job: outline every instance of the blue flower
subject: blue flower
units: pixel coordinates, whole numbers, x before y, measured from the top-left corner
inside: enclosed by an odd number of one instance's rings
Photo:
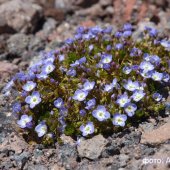
[[[73,77],[76,76],[76,70],[72,68],[70,68],[67,72],[66,74],[69,76]]]
[[[122,32],[116,32],[115,35],[116,38],[121,38],[123,34]]]
[[[132,70],[137,71],[139,70],[139,65],[132,65],[131,68]]]
[[[126,38],[130,37],[132,35],[132,31],[124,31],[123,33],[123,37]]]
[[[83,40],[89,40],[95,37],[95,35],[94,35],[90,32],[86,33],[88,34],[83,34],[83,38],[82,36]]]
[[[170,41],[162,40],[161,43],[161,45],[167,49],[170,49]]]
[[[59,56],[58,54],[58,58],[59,62],[61,62],[65,60],[65,55],[64,54],[60,54]]]
[[[155,70],[152,74],[152,76],[151,76],[153,80],[157,81],[161,81],[163,77],[163,74],[156,71]]]
[[[79,26],[76,30],[76,33],[82,33],[80,34],[84,33],[85,29],[83,26]]]
[[[126,114],[127,113],[129,117],[132,117],[135,113],[136,109],[137,111],[137,106],[136,105],[132,103],[128,103],[127,105],[126,103],[125,110]]]
[[[135,81],[133,83],[133,81],[129,79],[123,86],[126,90],[133,91],[134,91],[139,88],[139,82]]]
[[[88,109],[88,110],[93,108],[96,104],[96,99],[94,98],[90,100],[86,103],[86,107],[84,108]]]
[[[51,57],[49,57],[44,60],[43,61],[44,65],[45,64],[49,62],[53,63],[55,59],[54,55],[53,57],[52,55]]]
[[[76,90],[73,97],[72,97],[74,100],[81,101],[85,100],[88,94],[88,91],[82,90],[78,90],[80,89]]]
[[[139,49],[135,47],[133,48],[132,49],[130,53],[130,56],[133,57],[140,56],[142,53],[143,52]]]
[[[44,79],[46,79],[48,77],[47,73],[41,72],[40,74],[36,74],[36,77],[41,80]]]
[[[110,54],[103,54],[102,57],[101,61],[103,64],[107,64],[111,62],[112,60],[112,55]]]
[[[123,30],[126,31],[131,31],[132,29],[132,25],[130,23],[126,23],[125,25],[124,23]]]
[[[69,65],[72,67],[77,67],[79,65],[79,61],[77,60],[73,63]]]
[[[127,121],[127,116],[123,114],[115,113],[113,117],[112,123],[114,124],[112,125],[120,126],[124,127],[125,125],[126,119]]]
[[[117,86],[117,79],[115,77],[112,82],[113,83],[107,84],[105,85],[104,90],[104,91],[109,92],[110,92],[114,89],[113,88]]]
[[[94,49],[94,45],[92,44],[90,45],[89,46],[89,52],[90,52]]]
[[[32,120],[32,116],[29,116],[25,114],[21,116],[20,120],[17,121],[17,124],[22,128],[31,127],[29,125]]]
[[[94,88],[95,84],[95,82],[93,81],[91,82],[87,80],[83,85],[83,90],[88,91],[92,90]]]
[[[17,102],[15,103],[14,103],[12,107],[12,111],[13,113],[17,113],[21,112],[21,103]]]
[[[145,95],[145,93],[141,90],[136,90],[131,97],[133,100],[137,102],[141,100]]]
[[[16,73],[16,74],[13,78],[14,82],[15,80],[22,81],[26,81],[27,79],[27,77],[25,73],[23,72],[18,72],[20,73]]]
[[[123,48],[123,44],[119,43],[115,45],[115,49],[117,50],[121,50]]]
[[[133,69],[129,66],[124,66],[122,71],[123,71],[124,74],[129,74],[132,70]]]
[[[163,80],[164,82],[168,82],[170,79],[170,75],[169,74],[164,72],[163,75]]]
[[[157,55],[153,55],[151,56],[150,57],[150,61],[151,63],[156,65],[157,67],[161,62],[160,56],[159,58]]]
[[[152,96],[154,100],[158,102],[162,99],[162,95],[158,93],[154,93]]]
[[[66,107],[62,106],[59,111],[60,115],[64,117],[66,117],[68,114],[68,109]]]
[[[24,90],[28,92],[32,90],[36,87],[36,83],[33,82],[33,81],[29,81],[21,88]]]
[[[144,53],[143,55],[143,59],[146,61],[150,62],[151,58],[151,57],[148,53]]]
[[[79,62],[79,64],[81,64],[85,63],[87,59],[85,58],[87,57],[83,57],[78,60]]]
[[[80,131],[81,131],[83,136],[86,136],[90,134],[94,133],[94,127],[93,122],[89,122],[85,125],[81,125],[80,127]]]
[[[152,74],[153,71],[148,71],[148,72],[144,70],[140,70],[140,75],[145,78],[151,78]]]
[[[38,137],[40,137],[44,136],[47,132],[47,127],[45,123],[43,122],[42,122],[35,127],[35,131],[38,133]]]
[[[152,37],[156,37],[158,33],[157,29],[149,27],[148,28],[146,25],[145,30],[147,30],[150,36]]]
[[[55,68],[54,64],[51,62],[47,62],[42,68],[42,72],[46,73],[47,74],[51,73]]]
[[[41,102],[41,98],[39,92],[38,91],[34,91],[31,96],[27,96],[25,100],[26,103],[29,104],[30,104],[30,108],[33,108]]]
[[[112,67],[111,66],[110,64],[103,64],[103,69],[108,70]]]
[[[106,48],[107,51],[109,51],[113,48],[112,47],[111,45],[107,45]]]
[[[54,101],[54,104],[56,108],[61,108],[62,107],[64,103],[62,98],[58,98],[58,99]]]
[[[125,93],[122,95],[118,96],[118,98],[116,102],[118,104],[119,104],[120,107],[124,107],[125,105],[131,101],[128,97],[129,96]]]
[[[92,113],[92,115],[100,121],[102,121],[106,120],[110,118],[110,113],[108,112],[107,111],[105,107],[101,105],[99,105],[96,110],[95,109]]]
[[[86,114],[86,110],[85,109],[81,109],[79,113],[80,113],[81,116],[85,116]]]
[[[110,84],[106,84],[104,88],[104,91],[109,92],[111,92],[113,90],[114,86],[112,83]]]
[[[71,38],[69,38],[64,42],[69,45],[73,44],[74,40]]]
[[[114,27],[110,26],[106,28],[102,31],[107,34],[111,34],[111,33],[113,29],[113,28]]]
[[[102,32],[102,29],[98,26],[94,26],[96,27],[91,27],[89,30],[89,32],[93,34],[94,35],[96,35]]]
[[[78,40],[82,39],[82,35],[83,34],[79,33],[74,36],[75,40]]]
[[[146,72],[154,70],[154,64],[153,66],[150,62],[144,61],[140,63],[139,67],[142,71],[143,69],[143,73],[144,71],[146,74]]]

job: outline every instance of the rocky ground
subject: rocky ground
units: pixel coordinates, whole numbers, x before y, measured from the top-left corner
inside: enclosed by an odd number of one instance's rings
[[[139,170],[163,170],[170,169],[170,120],[169,111],[155,118],[151,118],[140,124],[108,137],[99,135],[87,140],[81,139],[79,146],[72,138],[62,135],[64,144],[59,146],[58,144],[47,149],[42,145],[34,143],[29,144],[24,141],[24,134],[20,132],[16,124],[10,109],[12,101],[12,97],[6,97],[2,90],[5,85],[16,72],[27,67],[30,63],[35,61],[38,57],[40,51],[54,49],[61,47],[65,39],[72,36],[77,26],[78,25],[89,26],[100,25],[104,26],[109,25],[113,25],[115,31],[122,23],[129,21],[134,25],[135,30],[133,34],[134,39],[140,38],[140,33],[146,25],[157,27],[161,34],[170,34],[170,2],[167,0],[148,0],[144,1],[140,0],[49,0],[48,2],[45,0],[0,0],[0,169],[7,170],[11,169],[46,170],[96,170]]]

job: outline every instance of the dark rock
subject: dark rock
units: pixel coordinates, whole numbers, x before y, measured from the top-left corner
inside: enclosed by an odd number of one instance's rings
[[[48,170],[48,168],[44,165],[28,165],[27,170]]]
[[[6,162],[2,162],[0,165],[0,169],[4,170],[8,170],[13,168],[14,166],[14,164],[10,161],[4,161]]]
[[[139,143],[141,138],[141,132],[137,131],[139,132],[131,132],[130,134],[126,134],[124,137],[123,141],[122,139],[122,144],[124,144],[126,146],[134,145]]]
[[[75,146],[72,146],[68,144],[63,144],[65,145],[59,146],[58,153],[58,157],[61,163],[65,165],[68,164],[69,164],[70,160],[72,160],[72,158],[76,159],[77,157],[77,151]]]
[[[141,145],[140,147],[141,151],[141,155],[147,157],[145,156],[153,155],[155,152],[155,148],[150,147],[146,145]]]
[[[42,12],[42,8],[38,5],[26,0],[10,0],[12,1],[7,1],[1,5],[0,6],[0,18],[4,18],[3,25],[7,25],[6,28],[7,28],[6,31],[9,32],[9,30],[14,30],[18,32],[27,33],[34,32],[37,27],[37,25],[39,21],[42,17],[43,13]],[[5,31],[4,29],[3,31]]]
[[[48,18],[44,24],[43,27],[43,31],[48,34],[52,32],[56,27],[57,23],[57,21],[52,18]]]
[[[103,158],[107,157],[120,154],[120,148],[119,144],[115,141],[114,141],[110,144],[108,145],[110,146],[106,146],[106,148],[102,153],[102,157],[105,157]]]
[[[0,34],[7,33],[14,33],[15,31],[15,30],[8,26],[7,22],[6,22],[5,18],[0,17]]]
[[[36,158],[43,155],[43,151],[38,149],[35,149],[33,153],[34,157]]]
[[[76,6],[80,6],[86,8],[92,6],[92,5],[97,3],[98,2],[100,1],[98,0],[72,0],[72,5]]]
[[[28,160],[31,155],[29,152],[24,152],[19,155],[17,155],[11,156],[11,160],[15,160],[16,163],[18,168],[23,169],[24,167],[24,166]]]
[[[35,36],[31,36],[30,39],[28,49],[29,51],[33,51],[36,52],[34,51],[38,52],[44,50],[45,46],[44,40],[43,42],[41,38],[40,40],[40,38]]]
[[[64,20],[65,18],[65,14],[64,10],[61,9],[49,8],[45,10],[45,15],[44,13],[45,17],[50,17],[55,19],[55,20],[60,22]]]
[[[15,34],[8,39],[7,42],[8,50],[11,55],[15,56],[19,57],[17,56],[22,56],[22,55],[24,52],[28,47],[30,39],[30,37],[26,35],[19,33],[17,34]]]

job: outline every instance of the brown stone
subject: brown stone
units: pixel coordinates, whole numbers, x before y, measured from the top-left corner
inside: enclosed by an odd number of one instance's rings
[[[81,157],[85,157],[93,160],[98,158],[101,154],[105,146],[106,146],[108,142],[102,135],[98,135],[90,139],[82,141],[80,143],[78,146],[78,152]]]
[[[161,126],[157,129],[151,131],[145,132],[142,134],[141,139],[141,143],[146,144],[160,144],[165,142],[170,139],[170,132],[169,134],[170,127],[170,123],[165,123],[165,124]]]
[[[18,67],[14,64],[8,62],[2,61],[0,61],[0,74],[3,73],[12,73],[17,70]]]
[[[6,149],[15,151],[15,154],[20,154],[22,151],[27,149],[28,148],[28,144],[23,140],[25,139],[20,139],[22,138],[18,137],[14,132],[12,133],[5,139],[1,145],[0,150]]]

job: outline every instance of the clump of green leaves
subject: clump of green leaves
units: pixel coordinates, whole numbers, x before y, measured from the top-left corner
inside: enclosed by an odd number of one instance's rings
[[[26,130],[32,136],[38,136],[38,140],[47,143],[53,139],[59,139],[61,134],[74,136],[81,135],[85,136],[100,133],[114,132],[119,127],[130,126],[131,122],[140,120],[145,117],[159,113],[159,111],[164,109],[164,104],[163,99],[166,97],[170,81],[169,69],[170,65],[170,42],[164,39],[160,39],[157,30],[153,28],[146,28],[143,34],[144,36],[142,40],[137,42],[132,39],[132,28],[131,24],[125,24],[122,29],[113,34],[111,26],[103,29],[97,26],[90,28],[79,27],[73,39],[66,40],[66,45],[59,50],[42,53],[42,60],[29,68],[27,72],[20,72],[16,74],[12,80],[18,93],[17,100],[13,107],[13,112],[18,115],[19,120],[16,122],[20,127]]]

